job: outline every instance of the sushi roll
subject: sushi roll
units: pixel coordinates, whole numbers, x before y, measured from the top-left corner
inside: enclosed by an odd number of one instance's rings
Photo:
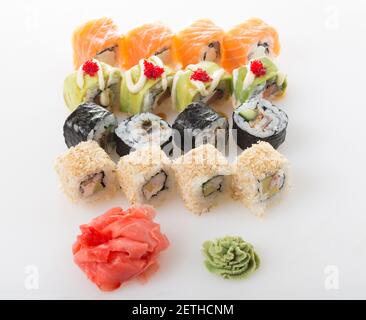
[[[239,155],[233,165],[232,190],[232,196],[234,200],[239,200],[257,216],[263,216],[267,208],[279,201],[289,188],[291,183],[289,165],[288,160],[276,150],[268,142],[259,142]]]
[[[151,113],[142,113],[130,117],[122,121],[115,130],[116,150],[119,155],[122,156],[126,155],[133,151],[137,150],[150,145],[156,145],[161,147],[168,154],[170,154],[172,142],[172,134],[173,132],[171,127],[168,123],[158,116]]]
[[[285,112],[280,109],[267,100],[263,99],[254,99],[241,105],[233,112],[233,129],[234,139],[239,147],[243,150],[250,147],[259,141],[264,141],[269,143],[276,149],[285,141],[288,122],[288,117]]]
[[[121,85],[120,96],[120,105],[121,111],[130,114],[135,114],[145,112],[152,112],[159,103],[160,103],[167,92],[168,86],[172,77],[171,69],[165,66],[160,58],[153,56],[147,59],[141,59],[138,65],[125,72]]]
[[[220,64],[221,60],[221,55],[224,33],[223,29],[217,26],[211,21],[206,19],[202,19],[195,22],[191,25],[178,33],[174,37],[173,45],[175,58],[183,68],[191,64],[196,64],[202,61],[211,61]]]
[[[173,34],[169,27],[160,22],[153,23],[147,23],[130,31],[126,34],[122,48],[120,51],[121,59],[124,63],[120,66],[127,70],[138,64],[141,59],[146,59],[152,56],[157,56],[162,60],[164,64],[173,67],[174,65],[171,48],[172,48]]]
[[[69,115],[64,124],[63,131],[65,142],[68,148],[78,145],[81,141],[94,140],[103,148],[109,151],[113,149],[114,140],[113,133],[118,124],[116,117],[110,112],[104,108],[94,103],[86,103],[81,105],[73,112]]]
[[[82,142],[75,147],[71,147],[66,153],[57,158],[55,168],[61,182],[62,188],[68,197],[73,201],[91,201],[108,198],[116,193],[118,189],[118,185],[115,165],[103,149],[94,141]]]
[[[230,97],[232,90],[232,76],[229,74],[217,64],[212,62],[205,61],[194,65],[190,65],[184,70],[177,71],[173,79],[171,93],[173,108],[179,112],[183,111],[187,106],[193,102],[201,101],[202,102],[209,103],[217,99],[226,99]]]
[[[249,65],[238,68],[233,71],[233,92],[234,106],[237,106],[255,97],[262,97],[266,99],[283,96],[287,87],[287,79],[285,74],[279,71],[276,65],[267,57],[261,57],[263,58],[253,59],[247,64]]]
[[[214,145],[220,149],[225,148],[229,134],[229,122],[225,117],[219,114],[207,105],[201,102],[196,102],[191,104],[182,112],[178,116],[172,125],[175,144],[183,151],[188,151],[191,149],[207,143]]]
[[[80,104],[87,102],[94,102],[111,110],[119,107],[119,94],[121,79],[121,72],[116,68],[110,66],[97,60],[93,59],[85,62],[79,69],[68,76],[67,77],[64,82],[64,99],[67,106],[71,111],[75,110]]]
[[[199,215],[208,211],[213,207],[222,201],[223,197],[229,189],[230,183],[231,168],[226,158],[212,145],[206,144],[192,150],[188,153],[180,157],[174,161],[173,166],[174,172],[178,187],[179,192],[187,209],[192,212]]]
[[[119,34],[117,25],[109,18],[103,17],[103,18],[91,20],[78,27],[74,32],[72,38],[73,56],[75,69],[77,69],[88,60],[96,59],[114,66],[117,65],[117,59],[119,47],[123,37]]]
[[[229,72],[239,67],[247,64],[252,59],[264,56],[275,57],[279,55],[280,49],[279,37],[277,31],[272,27],[268,25],[263,21],[257,18],[252,18],[236,26],[225,34],[223,42],[223,51],[222,66]]]
[[[117,175],[121,188],[131,205],[135,206],[136,205],[147,204],[158,205],[166,199],[167,199],[174,189],[173,178],[173,174],[171,168],[171,162],[164,152],[157,146],[148,146],[133,152],[121,158],[117,167]]]

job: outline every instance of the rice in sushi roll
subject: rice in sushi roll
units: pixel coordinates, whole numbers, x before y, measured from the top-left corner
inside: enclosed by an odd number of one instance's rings
[[[173,174],[171,168],[171,162],[164,152],[157,146],[148,146],[133,152],[121,158],[117,166],[117,174],[120,186],[132,206],[146,204],[158,205],[169,196],[173,189]]]
[[[261,58],[250,60],[248,65],[238,68],[233,71],[233,95],[234,105],[237,106],[248,101],[249,100],[258,97],[262,97],[268,99],[284,95],[287,87],[287,79],[285,74],[278,70],[277,66],[273,63],[271,59],[267,57],[261,57]]]
[[[130,117],[122,121],[115,130],[116,150],[119,155],[122,156],[126,155],[133,151],[137,150],[150,145],[155,145],[159,146],[168,154],[171,152],[172,133],[173,133],[171,126],[165,121],[157,115],[150,113],[142,113]]]
[[[276,149],[285,141],[288,122],[288,117],[285,112],[280,109],[267,100],[261,99],[253,99],[248,102],[243,104],[236,109],[233,114],[233,129],[234,139],[239,147],[243,150],[250,147],[259,141],[265,141],[271,144]]]
[[[104,108],[94,103],[85,103],[81,105],[73,112],[69,115],[64,124],[63,129],[64,137],[67,147],[77,146],[81,141],[95,140],[100,146],[108,151],[113,150],[113,133],[118,124],[116,117],[110,112]]]
[[[229,130],[229,122],[225,117],[219,114],[207,105],[201,102],[196,102],[189,105],[185,110],[180,113],[172,125],[175,143],[182,151],[188,151],[203,144],[209,143],[216,146],[221,152],[224,149],[228,140]]]
[[[121,79],[122,75],[119,69],[110,66],[95,59],[84,62],[79,69],[68,76],[64,82],[64,99],[70,111],[74,110],[81,104],[87,102],[93,102],[111,110],[118,109],[119,105],[120,87]]]
[[[226,158],[212,145],[206,144],[192,150],[174,161],[173,167],[179,191],[182,198],[187,209],[194,213],[199,215],[206,212],[219,203],[227,192],[230,186],[230,182],[231,168]]]
[[[263,216],[267,208],[279,201],[290,186],[290,176],[288,160],[281,154],[277,151],[267,142],[259,142],[239,155],[233,165],[232,190],[232,196],[234,200],[239,200],[257,216]]]
[[[56,161],[55,169],[59,176],[61,182],[62,188],[68,197],[73,201],[78,201],[82,200],[91,201],[107,198],[115,194],[118,189],[118,185],[115,165],[103,149],[94,141],[82,142],[75,147],[71,147],[66,153],[58,157]]]

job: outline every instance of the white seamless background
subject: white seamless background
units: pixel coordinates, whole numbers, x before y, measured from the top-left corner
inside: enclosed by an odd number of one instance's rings
[[[262,299],[277,298],[314,299],[365,298],[366,270],[365,246],[366,242],[365,167],[366,158],[365,131],[366,108],[364,96],[365,53],[366,5],[363,0],[343,1],[263,1],[196,1],[192,0],[178,1],[77,1],[56,3],[50,1],[16,0],[8,3],[0,12],[1,60],[1,124],[0,235],[0,298],[139,299]],[[66,150],[61,128],[68,113],[62,98],[63,79],[72,69],[71,34],[76,25],[100,16],[111,16],[119,25],[122,32],[147,21],[161,20],[177,30],[200,18],[210,18],[226,29],[252,16],[260,17],[278,29],[283,49],[277,64],[288,74],[289,84],[287,96],[277,103],[290,115],[287,140],[280,150],[291,161],[294,175],[294,189],[284,202],[270,211],[264,220],[259,220],[238,203],[225,203],[208,215],[197,217],[186,211],[178,197],[166,203],[158,211],[157,220],[171,241],[171,247],[161,255],[161,268],[145,286],[134,280],[112,293],[101,293],[72,262],[71,247],[78,233],[78,226],[114,206],[128,206],[123,196],[97,205],[73,205],[61,193],[53,167],[55,157]],[[205,271],[200,250],[204,240],[227,235],[241,235],[253,244],[261,258],[261,268],[246,281],[225,281]]]

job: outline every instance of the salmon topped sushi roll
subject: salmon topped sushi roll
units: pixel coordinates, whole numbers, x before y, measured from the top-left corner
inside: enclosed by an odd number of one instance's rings
[[[118,28],[110,18],[103,17],[103,18],[92,20],[78,27],[74,32],[72,37],[73,57],[75,70],[77,69],[86,61],[94,58],[111,65],[116,66],[117,52],[119,46],[123,40],[123,37],[118,33]]]
[[[190,64],[196,64],[202,61],[211,61],[220,64],[222,47],[224,34],[224,30],[217,26],[210,20],[206,19],[202,19],[195,22],[191,25],[174,36],[174,51],[175,59],[181,64],[183,68]]]
[[[264,56],[275,57],[279,55],[280,51],[280,46],[278,34],[276,30],[258,18],[252,18],[243,23],[236,26],[225,34],[223,42],[223,52],[222,65],[226,70],[230,72],[234,69],[247,64],[250,59],[258,58]]]
[[[145,24],[128,32],[124,39],[123,48],[120,52],[121,58],[120,60],[124,61],[122,67],[127,70],[138,64],[141,59],[145,59],[151,56],[158,56],[163,62],[163,63],[169,66],[173,65],[171,53],[173,34],[169,27],[159,22]]]

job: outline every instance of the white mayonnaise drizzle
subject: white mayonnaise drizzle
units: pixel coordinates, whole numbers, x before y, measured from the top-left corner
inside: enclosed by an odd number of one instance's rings
[[[98,60],[94,59],[93,58],[92,62],[96,63],[98,67],[98,73],[97,71],[98,78],[98,82],[99,88],[102,92],[105,88],[105,84],[102,66],[101,65]],[[77,84],[80,89],[82,89],[84,86],[84,76],[83,65],[78,69],[77,74]]]
[[[144,73],[144,59],[139,60],[140,74],[138,81],[135,83],[133,83],[131,71],[131,69],[125,72],[125,74],[126,84],[128,89],[131,93],[135,94],[142,90],[147,80],[147,78]],[[156,56],[153,56],[148,59],[152,61],[156,64],[156,65],[162,68],[164,68],[164,64],[160,58]],[[162,81],[162,87],[164,91],[168,88],[168,83],[165,71],[164,72],[161,77]]]
[[[247,71],[243,82],[243,90],[246,90],[254,81],[256,77],[254,73],[251,70],[251,66],[252,62],[256,59],[251,59],[246,67]]]
[[[232,73],[233,79],[233,93],[235,94],[237,82],[238,80],[239,69],[234,69]]]
[[[172,99],[172,103],[174,110],[176,107],[176,89],[178,81],[181,75],[182,75],[186,72],[182,70],[178,70],[174,76],[172,86],[172,90],[171,95]]]
[[[125,78],[127,87],[130,92],[134,94],[139,93],[137,92],[141,91],[145,84],[147,79],[145,75],[144,74],[144,59],[139,60],[140,74],[138,81],[134,84],[132,78],[132,69],[129,70],[125,72]]]
[[[108,88],[106,89],[105,90],[101,92],[100,97],[100,101],[101,105],[106,107],[109,106],[110,102],[110,97],[109,95],[110,93]]]
[[[194,80],[190,80],[193,85],[195,86],[202,96],[206,97],[212,94],[218,85],[221,79],[221,78],[225,72],[225,70],[223,69],[219,69],[214,72],[212,76],[212,81],[210,85],[207,90],[205,85],[202,81]]]

